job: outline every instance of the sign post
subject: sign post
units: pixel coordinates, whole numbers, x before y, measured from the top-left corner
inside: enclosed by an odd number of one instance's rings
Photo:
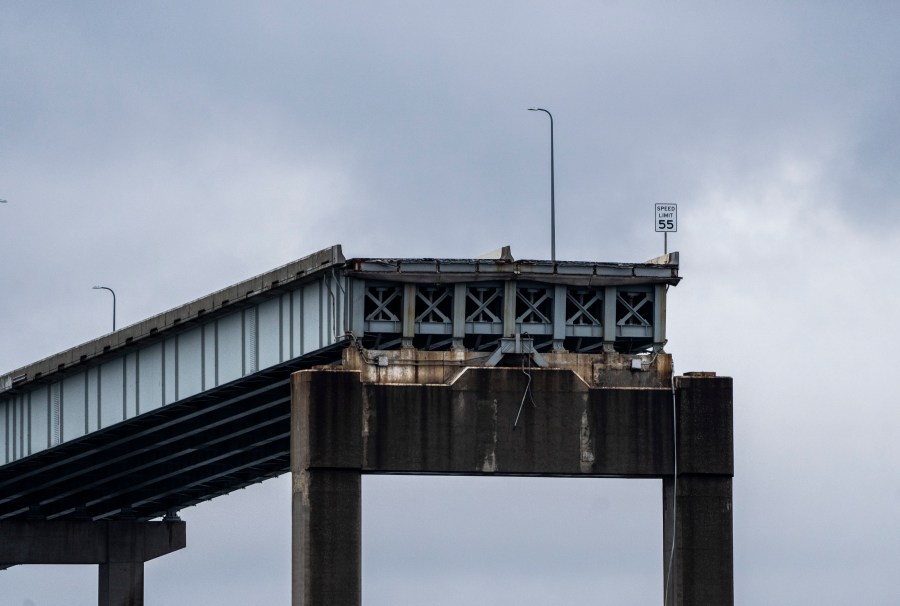
[[[667,236],[669,232],[677,232],[677,204],[667,204],[657,203],[655,206],[655,232],[664,232],[664,254],[667,254]]]

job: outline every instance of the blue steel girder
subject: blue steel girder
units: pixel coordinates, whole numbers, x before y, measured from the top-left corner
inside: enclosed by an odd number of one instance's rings
[[[415,321],[420,322],[448,324],[452,324],[452,318],[442,310],[442,306],[448,304],[452,307],[452,292],[448,287],[432,285],[434,286],[421,286],[416,289],[417,303],[417,313]]]
[[[552,324],[552,305],[554,304],[552,290],[548,288],[530,285],[518,286],[516,291],[517,299],[517,312],[516,323],[543,324],[548,325]]]
[[[639,310],[647,304],[648,307],[652,307],[652,293],[648,292],[619,292],[617,296],[617,300],[624,308],[625,313],[617,320],[617,325],[622,326],[638,326],[651,327],[651,321],[640,314]]]
[[[501,323],[503,289],[499,286],[476,284],[467,287],[466,293],[468,305],[466,322],[481,324]]]
[[[370,322],[380,322],[384,321],[391,322],[400,322],[400,315],[389,308],[392,304],[395,306],[399,305],[402,295],[402,291],[397,287],[393,285],[378,285],[367,287],[366,294],[367,298],[374,307],[365,316],[366,320]]]
[[[598,290],[593,290],[572,288],[567,290],[567,301],[571,304],[572,310],[570,315],[567,314],[566,323],[569,326],[580,326],[585,325],[602,327],[602,308],[603,300],[602,291]]]

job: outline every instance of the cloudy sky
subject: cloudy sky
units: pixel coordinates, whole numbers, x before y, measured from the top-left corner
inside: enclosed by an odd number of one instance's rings
[[[663,252],[652,222],[655,201],[679,204],[679,230],[668,246],[681,252],[683,282],[669,294],[669,346],[677,372],[709,370],[735,378],[734,554],[737,604],[900,604],[900,445],[900,407],[891,382],[900,285],[900,5],[895,2],[396,2],[42,2],[3,0],[0,4],[0,199],[0,244],[3,285],[0,298],[0,369],[3,373],[103,334],[110,329],[110,296],[91,285],[114,287],[122,327],[338,242],[348,256],[471,257],[509,243],[516,258],[549,258],[549,119],[527,107],[544,106],[554,114],[558,259],[641,262]],[[364,479],[364,604],[661,604],[662,600],[661,488],[659,481],[390,478]],[[189,528],[189,549],[147,564],[146,604],[287,604],[290,596],[289,484],[285,476],[181,512]],[[96,605],[96,567],[17,567],[0,574],[0,603],[25,606]]]

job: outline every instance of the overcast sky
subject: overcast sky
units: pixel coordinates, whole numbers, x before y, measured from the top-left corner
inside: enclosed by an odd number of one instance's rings
[[[669,345],[677,372],[704,370],[735,377],[734,555],[737,604],[895,605],[900,603],[900,408],[893,382],[900,266],[900,4],[894,2],[258,2],[44,2],[1,0],[0,5],[0,200],[0,273],[0,373],[105,334],[110,328],[110,296],[94,284],[110,285],[118,294],[118,324],[122,327],[338,242],[348,256],[471,257],[509,243],[516,258],[549,258],[549,121],[536,105],[554,112],[558,259],[640,262],[662,253],[662,238],[652,230],[654,202],[679,204],[679,230],[668,246],[681,252],[683,282],[668,295]],[[661,485],[659,481],[394,478],[364,479],[364,604],[528,604],[597,603],[651,605],[662,603]],[[290,486],[283,477],[184,511],[190,547],[147,565],[146,604],[289,604],[290,591]],[[0,604],[19,606],[96,605],[96,567],[19,567],[0,573]]]

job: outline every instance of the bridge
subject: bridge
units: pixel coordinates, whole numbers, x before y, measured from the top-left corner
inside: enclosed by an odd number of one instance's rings
[[[666,290],[679,282],[677,252],[641,263],[557,262],[513,259],[507,248],[486,259],[409,259],[345,258],[340,246],[333,246],[175,309],[0,376],[0,534],[8,538],[0,549],[0,565],[81,562],[101,564],[101,604],[136,604],[135,587],[142,593],[142,562],[185,546],[184,525],[176,514],[181,509],[291,470],[292,405],[291,376],[301,370],[349,368],[363,360],[370,368],[406,368],[405,381],[426,374],[427,367],[499,367],[525,363],[536,368],[577,367],[596,386],[667,390],[672,380],[668,354],[664,353]],[[673,471],[668,454],[663,466],[645,472],[661,478]],[[99,546],[91,553],[70,537],[87,537]],[[591,476],[630,473],[588,469]]]

